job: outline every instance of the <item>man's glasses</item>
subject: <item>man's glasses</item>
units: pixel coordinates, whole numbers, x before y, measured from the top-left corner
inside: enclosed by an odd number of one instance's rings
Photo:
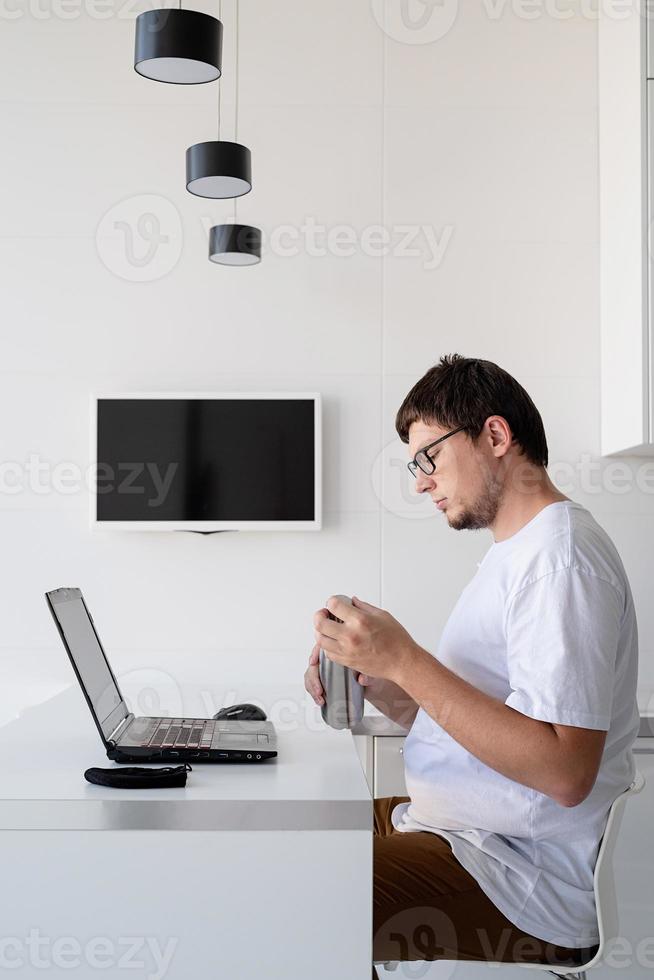
[[[467,426],[461,426],[447,433],[432,443],[419,450],[414,457],[407,465],[412,475],[416,478],[418,469],[430,476],[435,470],[435,463],[429,454],[429,450],[433,449],[435,446],[457,433],[464,430]]]

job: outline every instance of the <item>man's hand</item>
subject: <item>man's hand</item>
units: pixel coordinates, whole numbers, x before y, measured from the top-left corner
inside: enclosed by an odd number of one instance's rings
[[[322,705],[325,699],[325,695],[320,678],[319,665],[320,645],[316,643],[311,652],[309,659],[309,665],[304,675],[304,683],[306,691],[313,697],[314,701],[317,705]],[[359,673],[355,676],[359,684],[365,687],[373,684],[375,679],[363,674]]]
[[[332,595],[327,601],[326,607],[316,612],[314,616],[315,637],[317,643],[325,652],[329,659],[369,676],[395,681],[406,666],[417,646],[406,630],[387,612],[353,596],[352,606]],[[327,610],[344,622],[338,623],[328,618]]]

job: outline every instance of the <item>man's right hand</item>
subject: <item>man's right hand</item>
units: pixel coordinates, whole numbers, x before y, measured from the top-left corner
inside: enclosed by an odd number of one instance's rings
[[[304,684],[307,691],[313,698],[316,705],[322,705],[325,701],[325,693],[320,679],[319,668],[320,648],[319,644],[315,644],[312,650],[309,659],[309,665],[304,675]],[[358,683],[364,686],[371,684],[373,679],[363,673],[358,673],[357,677]]]

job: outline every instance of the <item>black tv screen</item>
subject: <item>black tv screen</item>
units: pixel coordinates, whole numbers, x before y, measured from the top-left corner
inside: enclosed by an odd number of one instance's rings
[[[294,527],[313,530],[320,526],[319,396],[245,396],[228,394],[213,396],[114,396],[97,398],[96,446],[97,480],[95,503],[95,521],[135,529],[174,527],[196,529],[230,526],[235,528]]]

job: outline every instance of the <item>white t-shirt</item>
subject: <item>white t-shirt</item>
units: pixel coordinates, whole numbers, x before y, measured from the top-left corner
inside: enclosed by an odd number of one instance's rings
[[[636,772],[631,748],[640,724],[636,695],[638,655],[637,626],[631,590],[620,558],[609,536],[581,504],[565,500],[548,505],[514,535],[491,546],[454,607],[434,655],[458,676],[527,716],[552,723],[608,731],[597,780],[589,796],[576,807],[564,807],[546,795],[510,779],[482,763],[420,708],[406,740],[404,751],[406,783],[411,802],[396,805],[390,818],[398,831],[432,831],[449,841],[455,856],[500,911],[521,930],[548,942],[569,947],[589,947],[599,942],[593,887],[595,861],[611,803],[631,782]]]

